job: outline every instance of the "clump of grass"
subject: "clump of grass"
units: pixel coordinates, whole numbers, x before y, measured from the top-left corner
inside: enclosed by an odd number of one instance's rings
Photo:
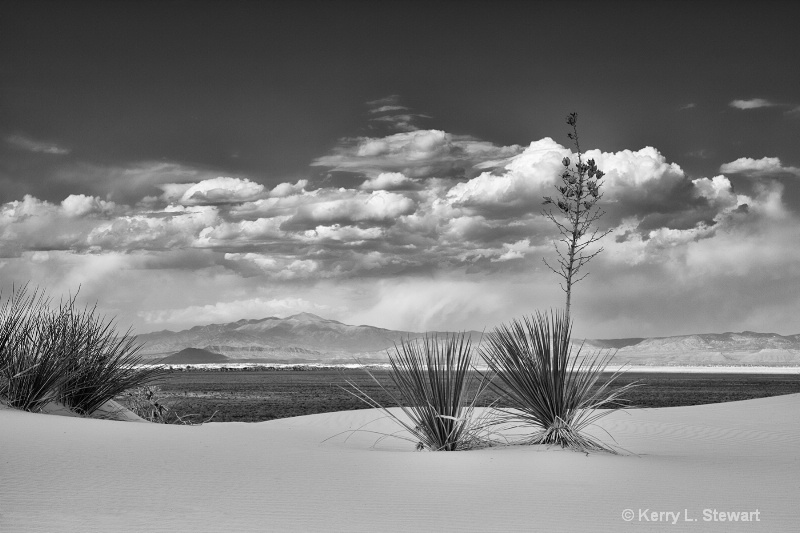
[[[566,313],[551,312],[549,316],[537,312],[535,316],[512,321],[509,326],[503,325],[489,333],[482,354],[488,366],[496,375],[492,388],[501,398],[500,402],[506,407],[497,409],[499,415],[496,421],[511,428],[521,428],[529,430],[523,437],[523,443],[554,445],[582,451],[608,451],[616,454],[614,448],[591,436],[585,434],[584,430],[601,418],[629,404],[623,397],[637,382],[615,387],[614,383],[622,371],[614,372],[603,381],[599,380],[614,355],[611,351],[582,356],[582,345],[574,354],[571,342],[572,325]]]
[[[114,322],[98,316],[95,308],[77,309],[74,295],[55,307],[37,290],[29,297],[24,286],[20,291],[13,291],[11,296],[0,309],[0,396],[9,406],[30,411],[37,411],[52,401],[59,401],[78,414],[90,415],[106,402],[125,390],[148,383],[161,376],[166,371],[160,366],[144,367],[138,354],[139,348],[131,334],[117,335]]]
[[[372,398],[352,381],[346,380],[350,388],[346,390],[372,407],[379,409],[408,432],[411,436],[392,435],[415,442],[418,450],[445,451],[465,450],[487,443],[481,434],[486,425],[482,419],[473,417],[478,399],[485,390],[489,380],[473,371],[475,355],[470,339],[464,333],[449,335],[442,341],[433,336],[401,342],[389,356],[391,368],[390,377],[400,394],[396,395],[387,389],[368,369],[364,369],[381,389],[388,395],[405,416],[399,416]]]

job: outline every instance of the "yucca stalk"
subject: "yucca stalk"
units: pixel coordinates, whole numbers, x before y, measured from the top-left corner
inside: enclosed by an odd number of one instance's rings
[[[488,380],[473,371],[474,352],[470,340],[465,333],[449,335],[442,342],[435,336],[427,336],[423,339],[408,340],[395,347],[395,355],[389,354],[391,368],[390,378],[401,394],[395,395],[384,386],[369,370],[365,370],[375,382],[401,410],[405,417],[398,416],[386,407],[380,404],[350,380],[346,380],[350,388],[346,390],[372,407],[379,409],[410,433],[411,437],[399,437],[416,443],[418,448],[436,451],[453,451],[471,448],[480,444],[479,432],[484,426],[481,419],[473,418],[476,403],[488,384]]]
[[[537,312],[534,316],[512,321],[509,326],[502,325],[489,333],[482,354],[488,366],[497,376],[491,387],[501,398],[504,408],[499,408],[498,422],[514,428],[528,428],[523,441],[532,444],[547,444],[584,451],[609,451],[616,454],[615,449],[582,432],[602,417],[629,404],[623,397],[636,383],[616,387],[614,382],[621,376],[622,370],[614,372],[601,384],[600,380],[614,354],[610,352],[600,352],[585,356],[581,355],[582,345],[573,353],[571,342],[572,325],[566,313],[551,312],[549,316]]]

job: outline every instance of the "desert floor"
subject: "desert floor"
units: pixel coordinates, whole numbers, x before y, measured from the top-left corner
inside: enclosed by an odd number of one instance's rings
[[[375,410],[334,412],[258,423],[217,423],[191,427],[77,418],[0,409],[0,532],[75,532],[406,531],[796,531],[800,493],[800,393],[729,403],[615,412],[600,423],[628,454],[585,454],[541,447],[499,447],[467,452],[416,452],[412,443],[396,439],[377,441],[375,433],[340,433],[363,426],[381,433],[396,429]],[[712,521],[715,512],[747,512],[751,522]],[[627,509],[632,511],[632,521],[622,519]]]

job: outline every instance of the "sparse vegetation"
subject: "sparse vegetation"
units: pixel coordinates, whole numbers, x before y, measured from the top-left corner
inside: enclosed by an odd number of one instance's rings
[[[512,321],[509,326],[503,325],[489,333],[482,354],[489,367],[497,376],[491,387],[500,396],[503,407],[497,408],[497,422],[514,429],[521,428],[525,431],[522,443],[554,445],[584,451],[615,451],[612,447],[584,433],[586,428],[611,412],[627,405],[622,396],[636,384],[632,382],[616,388],[617,372],[600,379],[612,356],[611,351],[582,357],[579,349],[573,354],[571,343],[571,323],[566,313],[552,313],[548,316],[538,313],[534,316]]]
[[[420,450],[425,449],[433,451],[454,451],[472,448],[485,443],[482,432],[487,426],[484,420],[474,417],[474,409],[489,380],[471,371],[474,358],[474,350],[468,337],[464,333],[449,335],[442,341],[433,336],[401,342],[390,357],[390,378],[398,392],[392,392],[379,381],[371,371],[365,369],[372,379],[402,412],[406,416],[399,416],[377,401],[354,382],[348,378],[349,392],[371,407],[379,409],[410,433],[412,437],[398,436],[413,441]]]
[[[180,414],[186,410],[180,408],[184,403],[180,400],[171,400],[165,395],[158,386],[142,385],[126,391],[120,398],[121,402],[130,410],[137,415],[147,421],[155,423],[193,425],[209,422],[215,417],[216,411],[204,419],[197,414]]]
[[[90,415],[106,402],[124,391],[153,381],[164,374],[165,370],[159,366],[140,366],[139,347],[129,332],[118,336],[113,322],[97,315],[96,308],[77,309],[74,296],[53,307],[49,298],[37,291],[30,295],[24,288],[13,292],[0,309],[0,398],[11,407],[36,412],[49,402],[58,401],[79,414]]]

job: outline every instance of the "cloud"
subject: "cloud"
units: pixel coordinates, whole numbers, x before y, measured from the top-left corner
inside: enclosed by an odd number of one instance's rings
[[[326,167],[334,171],[344,171],[362,174],[371,179],[385,172],[398,172],[412,178],[459,176],[472,169],[478,164],[496,160],[505,160],[521,152],[522,148],[517,145],[502,147],[467,136],[453,135],[440,130],[415,130],[391,134],[383,137],[360,137],[343,139],[333,153],[316,159],[312,162],[312,166]]]
[[[678,107],[679,110],[684,110],[693,109],[697,107],[697,104],[695,103],[688,103]]]
[[[55,204],[27,195],[20,201],[14,201],[0,205],[0,257],[16,257],[26,251],[72,250],[77,251],[84,251],[89,249],[87,237],[94,227],[118,216],[124,214],[124,210],[114,204],[95,197],[89,197],[82,195],[70,195],[60,204]]]
[[[297,206],[293,216],[284,223],[283,227],[290,229],[306,229],[322,224],[343,224],[366,223],[390,224],[399,217],[413,213],[416,208],[416,202],[411,198],[401,194],[385,191],[361,192],[341,190],[327,191],[314,195],[306,195],[303,202]]]
[[[170,250],[188,248],[200,244],[203,231],[219,222],[218,213],[215,207],[204,206],[191,208],[171,208],[159,213],[150,213],[144,212],[117,218],[98,225],[89,232],[85,239],[86,245],[95,250]]]
[[[265,195],[265,187],[246,179],[227,177],[217,177],[212,179],[208,179],[191,185],[183,191],[177,202],[183,205],[215,205],[237,203],[255,200]],[[175,200],[174,198],[166,196],[168,192],[165,188],[165,200]],[[174,187],[173,191],[177,192],[178,187],[170,183]]]
[[[362,138],[326,157],[365,177],[343,188],[302,180],[269,188],[246,177],[230,177],[178,165],[137,164],[115,173],[111,180],[140,179],[125,203],[99,194],[73,194],[49,202],[30,196],[0,205],[0,272],[4,283],[31,278],[66,287],[65,283],[89,283],[92,293],[121,307],[137,305],[139,324],[189,324],[251,317],[288,297],[303,299],[312,313],[320,305],[341,319],[408,329],[482,327],[540,308],[563,305],[556,277],[543,266],[542,257],[552,258],[555,228],[542,214],[542,196],[551,193],[569,149],[547,137],[522,147],[504,147],[435,130],[418,131]],[[767,288],[770,275],[786,286],[800,280],[800,261],[789,265],[781,247],[798,238],[796,214],[783,205],[792,189],[776,180],[753,180],[746,195],[731,188],[732,174],[774,176],[798,171],[775,158],[742,158],[722,166],[720,176],[691,177],[654,147],[612,152],[586,151],[605,173],[602,226],[612,232],[600,243],[606,249],[588,268],[596,282],[581,285],[575,308],[583,323],[605,325],[635,335],[658,332],[660,307],[672,309],[670,329],[692,324],[677,310],[680,302],[690,301],[698,313],[714,314],[711,304],[695,300],[697,293],[722,306],[710,288],[765,301],[752,287]],[[749,324],[748,318],[729,305],[719,313],[735,324]],[[783,294],[773,295],[782,310],[796,309]],[[240,316],[233,311],[236,302],[244,302]]]
[[[159,189],[163,193],[165,188],[173,187],[172,192],[180,191],[179,197],[190,185],[217,178],[219,174],[211,170],[170,162],[143,161],[125,165],[102,165],[79,162],[63,166],[56,171],[54,178],[59,185],[89,191],[93,194],[116,202],[133,204],[148,196],[159,195]]]
[[[193,182],[161,184],[162,197],[125,205],[86,195],[72,195],[55,205],[32,198],[3,205],[3,254],[18,255],[28,250],[70,250],[76,253],[153,252],[188,250],[216,251],[226,259],[216,264],[245,276],[263,276],[278,280],[345,278],[360,275],[376,276],[466,268],[473,272],[517,271],[550,251],[554,228],[542,215],[542,197],[549,193],[562,167],[561,158],[574,153],[547,137],[513,153],[504,166],[466,180],[432,177],[417,181],[400,172],[382,172],[354,188],[321,187],[307,190],[308,182],[283,183],[270,190],[246,178],[214,177]],[[632,242],[631,230],[647,241],[655,229],[692,230],[701,227],[713,228],[720,213],[737,207],[737,198],[725,176],[689,180],[678,165],[669,162],[654,147],[608,153],[592,150],[587,152],[605,172],[603,208],[609,212],[602,221],[610,229],[632,219],[636,224],[614,236]],[[436,153],[445,134],[415,140],[405,156]],[[364,146],[366,152],[395,154],[391,141],[387,148]],[[464,163],[474,164],[473,147],[460,153]]]
[[[67,155],[72,151],[54,143],[35,140],[22,135],[12,135],[5,138],[6,143],[15,148],[36,153],[41,153],[51,155]]]
[[[416,182],[408,178],[403,174],[398,172],[389,172],[387,173],[382,173],[377,176],[370,178],[359,186],[359,189],[371,191],[374,190],[389,190],[412,189],[416,188]]]
[[[486,172],[470,180],[457,184],[447,192],[447,197],[452,205],[467,208],[470,212],[488,215],[503,216],[509,209],[531,211],[540,207],[543,195],[552,186],[563,168],[561,162],[564,156],[569,155],[570,151],[549,138],[531,143],[521,154],[511,159],[505,167],[506,172],[500,175]]]
[[[302,179],[293,184],[287,182],[281,183],[276,186],[270,191],[269,196],[275,198],[281,198],[302,193],[308,184],[308,180]]]
[[[752,177],[759,177],[783,175],[789,174],[797,176],[800,176],[800,168],[791,166],[783,166],[779,158],[775,157],[765,157],[758,159],[743,157],[731,162],[721,165],[720,172],[724,174],[740,174]]]
[[[405,106],[395,105],[382,105],[372,109],[371,108],[369,112],[373,114],[380,113],[384,113],[398,111],[405,111],[409,109]],[[369,103],[374,103],[373,101]]]
[[[391,95],[387,97],[367,102],[369,117],[369,127],[373,130],[380,130],[393,133],[400,132],[411,132],[419,129],[417,122],[419,118],[431,118],[426,115],[411,112],[410,108],[399,104],[399,95]]]
[[[104,214],[108,215],[112,213],[116,210],[116,203],[102,200],[100,198],[88,196],[81,194],[79,195],[70,195],[61,202],[61,207],[65,215],[69,217],[82,217],[91,214]]]
[[[760,98],[753,98],[755,99],[745,100],[738,99],[730,102],[729,106],[742,110],[748,110],[761,108],[768,107],[774,107],[779,105],[768,100]]]
[[[528,251],[531,250],[530,239],[524,239],[511,244],[503,243],[504,252],[496,258],[492,259],[492,261],[499,262],[509,261],[510,260],[523,258]]]

